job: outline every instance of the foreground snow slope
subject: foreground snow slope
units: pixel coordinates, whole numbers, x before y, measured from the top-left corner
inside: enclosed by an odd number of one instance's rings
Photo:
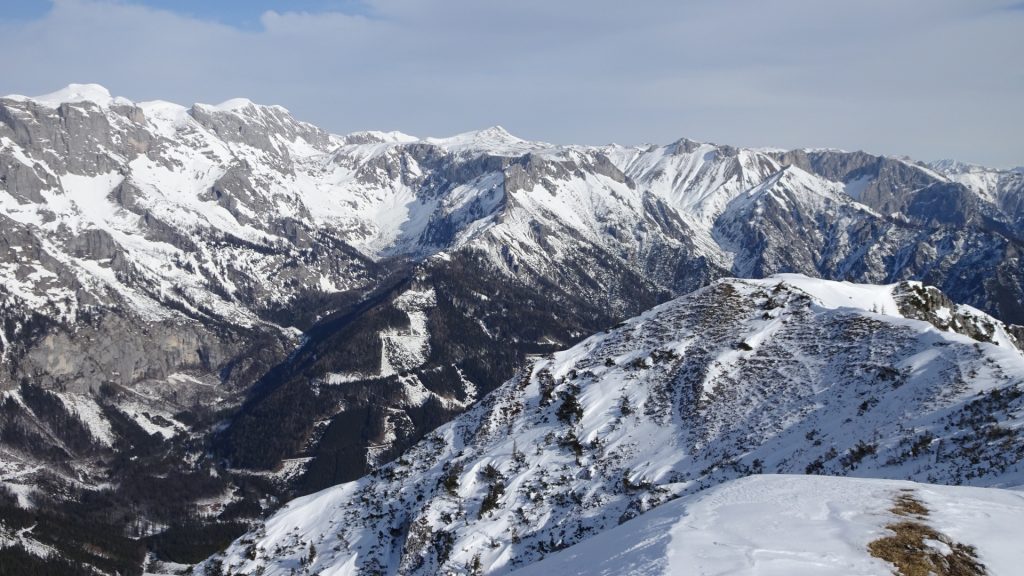
[[[997,489],[941,486],[900,481],[808,476],[774,475],[737,479],[696,495],[666,503],[655,510],[514,573],[518,576],[577,575],[597,576],[720,575],[749,576],[872,576],[892,573],[892,566],[869,554],[868,544],[891,533],[884,526],[905,520],[891,511],[894,499],[911,494],[930,511],[925,523],[961,544],[974,546],[991,576],[1017,575],[1024,558],[1024,549],[1019,546],[1024,516],[1024,493]]]
[[[568,350],[542,358],[455,421],[435,431],[393,463],[360,480],[295,500],[215,560],[236,573],[286,574],[302,567],[319,574],[421,574],[473,572],[505,574],[605,531],[669,501],[744,476],[769,472],[857,476],[985,486],[1010,486],[1024,483],[1024,446],[1018,432],[1024,420],[1024,355],[1003,325],[971,308],[952,304],[937,291],[912,283],[864,286],[785,275],[762,280],[726,280],[660,306]]]

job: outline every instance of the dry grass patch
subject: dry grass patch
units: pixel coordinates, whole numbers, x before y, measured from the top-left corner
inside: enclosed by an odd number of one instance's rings
[[[927,508],[918,500],[913,495],[913,491],[908,489],[904,489],[900,491],[900,494],[894,499],[895,505],[889,510],[899,516],[924,518],[928,516],[929,512]]]
[[[976,550],[973,546],[957,543],[922,522],[929,513],[928,509],[908,491],[902,491],[894,500],[893,513],[910,519],[885,526],[894,534],[869,543],[868,548],[872,556],[879,558],[896,566],[894,574],[901,576],[985,576],[987,572],[983,564],[978,561]]]

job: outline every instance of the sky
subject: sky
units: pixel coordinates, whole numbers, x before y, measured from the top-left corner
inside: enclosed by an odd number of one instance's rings
[[[1024,166],[1024,2],[1013,0],[357,0],[11,0],[0,10],[0,94],[44,95],[71,83],[97,83],[128,99],[216,103],[238,96],[287,107],[296,117],[337,133],[365,130],[397,130],[418,136],[444,136],[499,124],[521,138],[562,144],[665,143],[684,138],[740,146],[789,148],[826,147],[910,156],[922,160],[951,158],[998,167]]]

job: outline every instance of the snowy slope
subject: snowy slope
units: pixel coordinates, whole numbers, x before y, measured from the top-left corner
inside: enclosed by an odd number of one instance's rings
[[[542,358],[472,409],[369,477],[292,501],[257,530],[236,542],[219,561],[236,573],[285,574],[306,564],[315,574],[471,572],[478,560],[483,573],[507,573],[607,530],[675,498],[693,494],[743,476],[765,472],[840,475],[986,486],[1012,486],[1024,483],[1019,429],[1024,420],[1024,352],[1001,324],[969,308],[935,307],[935,293],[913,283],[863,287],[788,275],[761,280],[726,280],[668,303],[552,357]]]
[[[929,164],[932,168],[950,180],[961,184],[989,203],[997,205],[1014,223],[1018,233],[1024,232],[1024,169],[998,170],[951,160],[944,160]]]
[[[993,202],[997,202],[1001,196],[1007,193],[1011,187],[1019,188],[1021,184],[1020,169],[1003,170],[993,169],[981,166],[948,159],[930,163],[929,166],[937,172],[952,180],[963,184],[983,197]]]
[[[649,576],[685,574],[762,576],[767,575],[819,576],[877,575],[892,572],[892,565],[870,555],[868,544],[890,533],[884,526],[904,519],[890,511],[896,499],[911,493],[930,510],[931,526],[962,544],[976,547],[979,559],[992,576],[1016,574],[1024,558],[1024,551],[1018,546],[1021,522],[1024,518],[1024,494],[1012,491],[932,485],[901,481],[782,475],[757,476],[731,481],[696,495],[667,503],[650,512],[514,573],[518,576],[547,575],[611,575],[630,574]]]
[[[9,185],[0,199],[6,216],[29,228],[46,256],[58,261],[38,260],[37,270],[63,272],[64,268],[101,301],[118,297],[148,320],[175,317],[164,301],[172,300],[192,314],[227,318],[246,326],[260,321],[251,306],[239,301],[244,276],[264,277],[263,295],[273,301],[288,301],[288,274],[266,274],[280,269],[285,258],[298,256],[303,246],[282,229],[284,219],[304,219],[309,212],[294,191],[305,183],[301,168],[330,151],[329,135],[291,118],[283,108],[246,105],[212,107],[197,105],[189,109],[165,102],[132,103],[122,98],[112,98],[101,86],[76,85],[40,98],[5,101],[11,130],[3,135],[3,152],[12,155],[29,174]],[[339,276],[335,267],[310,267],[309,273],[330,279],[340,289],[359,281],[360,270]],[[59,135],[68,148],[38,148],[36,142],[59,121],[69,127]],[[39,296],[30,285],[16,295],[30,300]],[[259,248],[279,251],[277,258],[260,258]],[[66,312],[73,318],[77,306]]]
[[[603,149],[609,158],[639,185],[704,225],[708,227],[713,220],[736,195],[759,184],[782,168],[781,164],[768,154],[753,150],[744,150],[683,139],[670,145],[635,148],[612,146]]]

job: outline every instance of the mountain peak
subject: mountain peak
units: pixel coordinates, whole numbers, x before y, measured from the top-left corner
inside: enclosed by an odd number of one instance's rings
[[[95,83],[83,84],[72,83],[61,89],[44,95],[30,97],[19,95],[9,95],[4,98],[25,101],[32,101],[40,105],[54,108],[64,104],[90,102],[102,107],[107,107],[113,105],[133,105],[131,101],[125,98],[112,96],[109,90],[103,86]]]
[[[439,138],[428,138],[428,140],[440,143],[467,143],[485,141],[505,141],[522,142],[523,140],[516,137],[510,133],[503,127],[499,125],[495,125],[490,127],[479,130],[474,130],[461,133],[449,137]]]
[[[501,125],[494,125],[477,132],[478,135],[483,136],[507,139],[513,139],[520,140],[514,136]]]
[[[220,103],[214,107],[220,110],[231,110],[231,111],[250,107],[256,105],[253,101],[247,98],[232,98]]]
[[[979,166],[958,160],[949,158],[927,163],[928,167],[942,174],[958,174],[984,170]]]
[[[281,105],[267,105],[259,104],[247,98],[241,97],[235,97],[214,105],[202,103],[197,103],[193,104],[193,108],[197,108],[209,113],[222,112],[240,114],[262,110],[275,110],[287,114],[291,113]]]
[[[549,147],[550,145],[538,142],[531,142],[517,137],[513,135],[500,125],[496,125],[481,130],[471,131],[444,138],[425,138],[425,142],[446,148],[455,152],[470,151],[483,151],[489,153],[508,156],[523,154],[537,149]]]

